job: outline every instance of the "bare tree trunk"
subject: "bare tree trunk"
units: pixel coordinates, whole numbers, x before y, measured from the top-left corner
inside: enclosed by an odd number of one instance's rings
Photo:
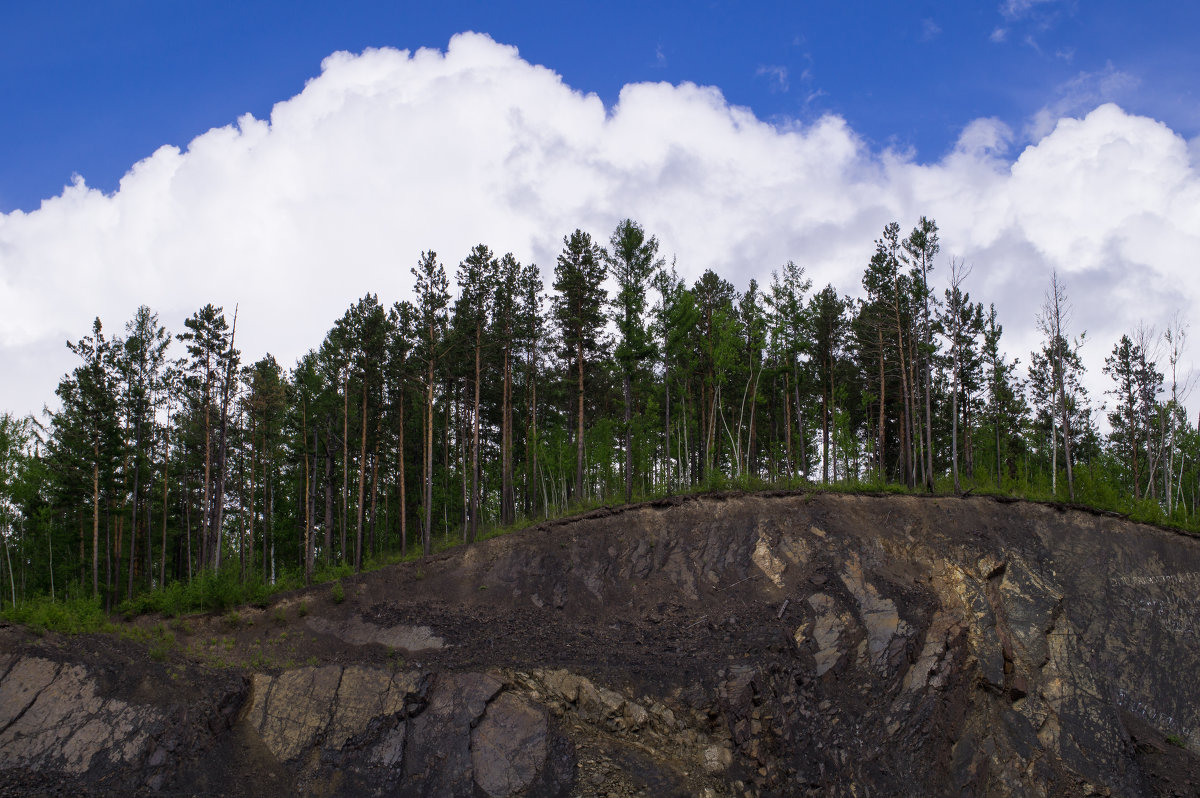
[[[324,548],[322,554],[323,560],[327,566],[333,563],[333,556],[332,537],[334,525],[334,467],[332,445],[332,418],[327,415],[326,420],[327,431],[325,443],[324,474],[324,496],[325,500],[324,515]]]
[[[884,365],[882,330],[877,330],[877,340],[879,348],[879,381],[880,389],[876,460],[880,482],[886,482],[885,439],[885,417],[886,395],[885,364]]]
[[[424,459],[425,481],[424,488],[425,524],[422,532],[423,538],[423,556],[428,557],[431,553],[432,503],[432,483],[433,477],[432,468],[433,432],[433,363],[432,355],[428,365],[425,423]],[[431,339],[433,334],[431,329]]]
[[[138,503],[140,492],[140,464],[141,442],[141,421],[140,414],[135,426],[135,445],[133,457],[134,461],[134,474],[131,501],[132,505],[130,549],[128,569],[127,592],[127,599],[132,601],[136,558]]]
[[[94,456],[92,485],[93,489],[93,541],[92,554],[93,576],[93,599],[98,598],[98,543],[99,521],[99,456],[98,443],[94,443],[93,450]]]
[[[482,327],[477,322],[476,329],[474,375],[474,394],[472,410],[471,471],[471,496],[470,500],[468,542],[475,542],[478,533],[479,523],[480,492],[479,481],[479,426],[481,357],[481,345]]]
[[[232,324],[225,378],[223,386],[221,414],[218,441],[216,486],[214,499],[213,560],[213,571],[220,571],[222,548],[222,539],[226,470],[228,413],[231,392],[236,378],[233,353],[236,337],[237,311],[236,305]]]
[[[211,421],[210,417],[211,399],[211,386],[205,404],[205,457],[203,495],[201,509],[200,548],[200,565],[202,569],[208,567],[210,558],[209,549],[209,532],[211,525],[209,514],[211,494],[210,490],[211,480]]]
[[[532,450],[532,464],[529,478],[534,481],[533,492],[533,499],[531,503],[531,514],[536,508],[536,476],[539,472],[538,455],[537,401],[536,390],[536,379],[531,375],[531,428],[532,434],[527,444]],[[543,489],[543,500],[545,504],[546,495]]]
[[[398,416],[398,472],[400,516],[401,550],[402,557],[407,555],[407,513],[405,463],[406,459],[404,441],[404,395],[402,387],[399,401]]]
[[[167,532],[168,498],[170,450],[169,445],[170,423],[170,408],[168,404],[168,413],[164,430],[163,457],[162,533],[162,537],[160,553],[160,576],[159,587],[165,587],[165,575],[167,555]]]
[[[349,370],[348,368],[344,379],[343,400],[343,434],[342,438],[343,458],[343,486],[341,500],[340,537],[339,560],[345,563],[347,544],[348,507],[349,492],[348,485],[348,402],[349,380]]]
[[[256,421],[253,411],[250,415],[251,422],[250,437],[250,481],[248,537],[248,552],[247,559],[252,569],[254,566],[254,529],[256,517],[257,473],[257,461],[258,453],[255,445],[256,431]]]
[[[503,383],[502,387],[501,450],[501,524],[505,526],[512,524],[515,519],[515,500],[512,469],[512,396],[511,351],[506,344],[503,355]]]
[[[670,369],[668,359],[664,357],[665,418],[664,430],[665,434],[664,460],[666,492],[673,492],[671,441],[670,431],[671,427]]]
[[[631,407],[632,401],[631,380],[629,374],[624,374],[622,383],[624,411],[623,421],[624,425],[624,484],[625,504],[632,503],[632,468],[633,464],[632,451],[632,436]]]
[[[787,473],[789,479],[795,478],[795,461],[793,457],[792,447],[791,397],[790,396],[789,375],[785,370],[784,375],[784,392],[783,401],[785,412],[785,444]]]
[[[368,551],[371,556],[377,556],[377,542],[376,538],[377,520],[378,477],[379,467],[379,454],[378,425],[377,427],[377,435],[372,455],[372,476],[371,501]]]
[[[307,446],[305,446],[304,462],[305,470],[305,519],[304,552],[305,584],[308,585],[312,579],[314,564],[314,510],[315,488],[313,484],[316,474],[315,462],[310,468],[310,458]],[[303,409],[302,439],[306,438],[307,434],[306,402]],[[316,455],[317,439],[317,431],[314,427],[313,440],[313,459]]]
[[[577,372],[578,376],[577,417],[577,456],[576,465],[575,496],[576,502],[583,502],[584,466],[584,370],[582,336],[577,346]]]
[[[363,539],[363,510],[365,481],[367,422],[367,398],[368,392],[366,375],[364,371],[361,410],[361,440],[356,513],[356,535],[354,564],[355,572],[361,572]]]

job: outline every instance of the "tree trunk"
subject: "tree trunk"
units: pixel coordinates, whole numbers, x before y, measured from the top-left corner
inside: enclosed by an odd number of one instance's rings
[[[367,430],[367,400],[368,390],[366,374],[364,372],[361,411],[362,418],[361,425],[361,439],[356,512],[356,533],[354,567],[356,572],[361,572],[363,537],[363,509],[365,485],[366,448]]]
[[[796,472],[792,449],[792,433],[791,410],[791,402],[789,380],[790,375],[785,370],[784,375],[784,394],[783,401],[785,412],[785,440],[786,462],[787,471],[789,480],[795,478]]]
[[[633,464],[632,451],[632,436],[631,407],[632,403],[631,386],[631,379],[628,373],[623,375],[624,431],[624,486],[625,504],[632,503],[632,468]]]
[[[423,539],[423,556],[428,557],[431,553],[432,501],[432,463],[433,437],[433,361],[431,356],[428,367],[425,422],[424,459],[425,482],[424,487],[425,523],[422,533]],[[433,329],[430,331],[432,347]]]
[[[209,514],[211,494],[210,490],[211,480],[211,421],[210,417],[211,399],[211,379],[205,406],[205,454],[203,495],[201,509],[200,550],[200,568],[207,568],[209,561],[209,532],[211,525]]]
[[[347,545],[348,505],[349,494],[348,483],[348,406],[349,372],[348,368],[344,381],[343,398],[343,434],[342,438],[343,450],[343,486],[341,500],[339,561],[345,562]]]
[[[582,334],[580,330],[580,338],[577,349],[577,372],[578,378],[577,389],[578,393],[577,400],[577,448],[575,490],[575,499],[577,503],[583,501],[584,461],[584,366]]]
[[[398,472],[400,515],[401,556],[407,556],[407,529],[406,525],[407,517],[405,465],[406,458],[404,440],[404,397],[403,388],[401,388],[398,411]]]
[[[324,548],[321,556],[327,566],[333,563],[332,537],[334,524],[334,466],[332,446],[332,418],[326,415],[327,431],[325,443],[324,476],[325,489],[324,494],[325,501],[324,514]]]
[[[134,475],[131,502],[132,506],[130,550],[128,570],[127,591],[127,599],[132,601],[134,581],[137,533],[138,503],[140,492],[140,464],[141,442],[141,420],[140,415],[135,426]]]
[[[168,504],[169,468],[170,457],[169,440],[170,423],[169,406],[164,432],[163,455],[163,485],[162,508],[162,537],[160,553],[160,575],[159,588],[166,587],[165,576],[167,553],[167,526]]]
[[[671,440],[670,432],[671,426],[670,372],[668,359],[664,358],[665,418],[664,430],[665,434],[664,460],[666,492],[673,493],[673,487]]]
[[[882,330],[877,330],[877,340],[879,348],[879,382],[880,388],[878,430],[876,458],[880,482],[886,482],[885,433],[886,384],[883,351]]]
[[[237,312],[236,307],[231,332],[225,378],[222,393],[222,402],[218,442],[216,483],[213,538],[213,571],[219,571],[221,563],[224,503],[226,472],[228,414],[231,391],[236,377],[234,367],[234,346],[236,338]]]
[[[98,543],[99,521],[99,456],[98,443],[94,443],[93,450],[94,456],[92,484],[93,488],[93,545],[92,549],[93,581],[93,599],[98,598]]]
[[[512,394],[511,353],[510,348],[506,346],[503,355],[502,415],[501,424],[502,449],[501,462],[501,524],[505,526],[512,524],[515,519],[515,501],[512,468]]]
[[[481,345],[482,327],[477,322],[475,340],[474,391],[472,416],[471,463],[471,492],[469,514],[469,523],[468,542],[475,542],[478,533],[480,497],[479,492],[479,425],[481,356]]]

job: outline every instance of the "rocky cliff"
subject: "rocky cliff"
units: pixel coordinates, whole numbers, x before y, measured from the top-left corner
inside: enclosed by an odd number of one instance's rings
[[[282,597],[270,608],[172,623],[175,648],[151,659],[143,646],[110,636],[65,638],[0,628],[0,793],[480,796],[984,795],[990,796],[1200,795],[1200,540],[1077,510],[980,498],[803,495],[706,496],[593,513],[347,581],[345,602],[335,602],[328,586]]]

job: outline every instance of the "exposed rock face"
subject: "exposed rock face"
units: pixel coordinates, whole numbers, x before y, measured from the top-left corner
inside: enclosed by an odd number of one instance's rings
[[[70,661],[54,650],[32,655],[15,652],[0,656],[0,792],[15,791],[17,785],[36,793],[56,785],[99,786],[113,793],[160,789],[178,778],[181,757],[216,748],[220,737],[229,735],[245,691],[245,681],[237,674],[206,674],[191,669],[175,678],[190,678],[169,696],[161,687],[175,681],[165,669],[151,664],[130,662],[99,649],[84,662]]]
[[[363,576],[349,587],[346,604],[322,606],[304,621],[303,653],[329,664],[247,673],[193,669],[174,676],[160,665],[117,666],[117,657],[0,631],[0,793],[36,793],[49,787],[117,794],[155,790],[228,794],[483,796],[981,795],[988,796],[1200,795],[1200,632],[1200,540],[1068,509],[976,499],[811,495],[703,498],[607,512],[498,539],[412,567]]]

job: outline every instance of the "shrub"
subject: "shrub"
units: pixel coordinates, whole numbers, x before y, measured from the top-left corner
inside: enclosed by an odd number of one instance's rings
[[[6,609],[0,616],[12,622],[25,625],[38,632],[52,631],[68,634],[77,634],[110,631],[112,627],[98,599],[82,598],[59,601],[40,595],[15,607]]]

